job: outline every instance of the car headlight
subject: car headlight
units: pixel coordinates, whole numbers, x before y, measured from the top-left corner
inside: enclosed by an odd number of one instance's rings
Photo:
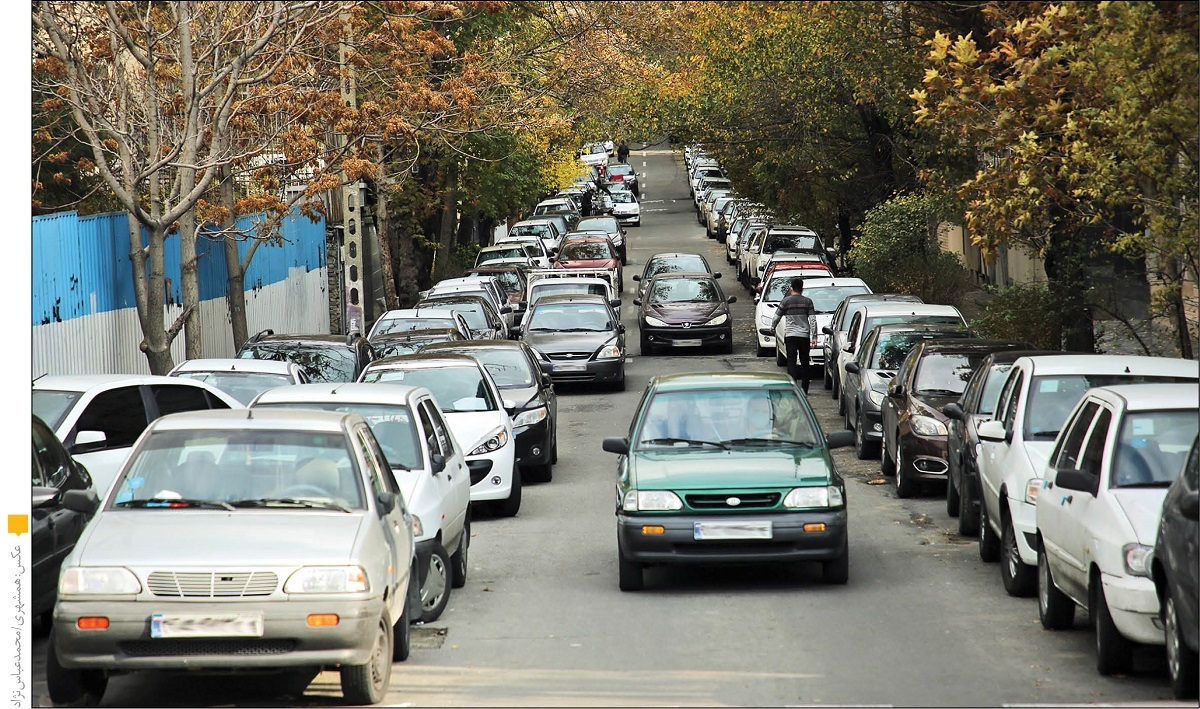
[[[1037,478],[1031,478],[1027,480],[1025,488],[1025,502],[1029,504],[1036,504],[1039,492],[1042,488],[1044,480]]]
[[[947,430],[944,424],[936,419],[926,416],[914,416],[911,421],[911,427],[914,433],[923,436],[943,436],[947,435]]]
[[[728,320],[728,314],[722,314],[715,317],[704,323],[704,326],[713,326],[720,325],[724,323]]]
[[[1151,577],[1151,563],[1153,552],[1153,547],[1131,542],[1122,547],[1122,554],[1126,571],[1129,575],[1147,577]]]
[[[290,576],[284,586],[284,592],[289,594],[322,593],[356,593],[368,591],[370,587],[365,569],[360,566],[315,566],[301,568]]]
[[[666,322],[650,316],[645,317],[646,324],[655,327],[666,327],[668,326]]]
[[[477,455],[482,455],[502,448],[508,441],[508,432],[502,428],[494,431],[483,438],[481,442],[474,447],[468,454],[472,456]]]
[[[424,534],[423,529],[423,525],[418,515],[412,515],[412,526],[414,539],[422,537]]]
[[[621,357],[621,353],[620,348],[614,344],[612,345],[608,345],[600,349],[596,356],[596,359],[617,359]]]
[[[885,395],[881,392],[874,390],[868,390],[868,397],[872,404],[876,406],[881,406]]]
[[[625,495],[622,504],[623,511],[631,512],[638,511],[667,511],[678,510],[682,508],[682,501],[675,493],[668,491],[651,490],[647,491],[629,490]]]
[[[783,501],[784,507],[796,509],[801,508],[821,508],[840,507],[845,503],[841,487],[831,485],[822,487],[802,487],[791,490],[785,497]]]
[[[81,594],[111,595],[122,594],[138,594],[141,590],[141,584],[132,571],[122,567],[69,567],[62,570],[58,588],[58,596]]]
[[[546,419],[548,415],[547,408],[543,406],[540,406],[535,408],[523,411],[517,414],[513,419],[513,423],[514,427],[527,426],[535,424]]]

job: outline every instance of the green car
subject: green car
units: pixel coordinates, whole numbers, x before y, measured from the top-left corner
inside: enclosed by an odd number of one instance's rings
[[[619,586],[624,592],[643,588],[643,568],[657,564],[821,561],[825,582],[843,584],[848,580],[847,510],[844,483],[834,466],[828,449],[853,445],[852,433],[844,430],[825,437],[806,399],[788,375],[773,373],[689,373],[651,378],[634,417],[627,438],[605,438],[602,449],[620,455],[616,502],[618,533]]]

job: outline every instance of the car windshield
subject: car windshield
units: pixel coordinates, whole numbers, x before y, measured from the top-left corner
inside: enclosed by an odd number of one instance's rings
[[[769,302],[777,302],[783,299],[790,291],[792,276],[772,278],[767,287],[763,289],[762,301]]]
[[[453,338],[450,334],[441,333],[437,335],[403,338],[391,338],[372,343],[373,348],[378,358],[391,357],[415,353],[419,351],[428,344],[448,341],[462,338]]]
[[[253,408],[294,409],[306,409],[358,414],[367,420],[391,468],[411,469],[423,467],[422,455],[416,426],[411,412],[406,405],[327,402],[275,402],[257,405]]]
[[[349,346],[327,345],[311,345],[292,342],[290,343],[268,343],[248,344],[240,357],[277,361],[291,361],[301,367],[313,383],[355,382],[357,360],[355,352]]]
[[[1166,383],[1175,382],[1196,386],[1195,378],[1127,374],[1103,375],[1087,375],[1066,374],[1034,376],[1031,382],[1025,412],[1024,436],[1028,439],[1055,440],[1070,413],[1088,389],[1097,387],[1148,382]]]
[[[922,341],[957,335],[966,336],[968,332],[964,330],[959,332],[938,331],[934,332],[910,332],[880,333],[868,362],[868,369],[897,370],[914,347]]]
[[[946,396],[960,395],[964,391],[973,371],[986,356],[984,352],[969,354],[935,353],[927,354],[919,363],[915,376],[914,393],[919,394]]]
[[[507,293],[518,293],[523,291],[521,280],[518,274],[512,271],[503,271],[490,274],[496,278]]]
[[[490,327],[483,305],[477,302],[457,302],[435,301],[447,308],[459,313],[463,318],[471,330],[484,330]]]
[[[648,450],[668,448],[755,447],[815,447],[820,444],[811,415],[793,389],[700,390],[701,391],[659,392],[649,401],[635,437],[637,449]]]
[[[647,297],[647,302],[655,304],[666,303],[693,302],[719,302],[721,298],[715,281],[708,279],[670,278],[654,279],[651,285]]]
[[[764,242],[762,252],[769,253],[784,249],[792,249],[802,251],[814,251],[817,247],[817,237],[813,235],[789,234],[774,234],[768,236]]]
[[[1178,476],[1186,461],[1198,429],[1198,420],[1194,409],[1127,412],[1124,417],[1112,465],[1110,487],[1168,487]]]
[[[647,279],[662,273],[708,273],[709,269],[704,260],[698,256],[676,257],[652,261],[647,268],[643,279]]]
[[[1009,369],[1011,371],[1012,363],[1006,364],[993,364],[985,382],[979,399],[978,410],[980,414],[993,415]]]
[[[589,294],[607,297],[608,293],[606,285],[602,283],[538,283],[531,291],[531,301],[549,295],[572,294]]]
[[[473,347],[458,349],[438,349],[439,353],[452,352],[472,356],[483,364],[498,388],[527,387],[535,383],[533,370],[529,360],[521,349],[508,347],[500,348]]]
[[[832,313],[843,300],[850,295],[868,293],[869,289],[864,285],[848,285],[813,288],[806,288],[802,293],[813,301],[815,313]]]
[[[364,509],[363,487],[346,439],[342,433],[284,430],[249,429],[231,430],[169,430],[153,432],[138,448],[116,487],[109,508],[148,509],[278,507],[303,509],[314,507]]]
[[[56,430],[66,417],[75,403],[82,396],[81,392],[48,390],[32,390],[32,413],[42,419],[51,429]]]
[[[575,227],[576,231],[596,230],[605,232],[609,234],[614,234],[619,232],[619,228],[615,219],[611,217],[590,217],[581,220]]]
[[[439,328],[457,329],[457,324],[453,318],[430,317],[405,317],[388,319],[379,321],[374,334],[378,335],[396,332],[412,331],[424,329]]]
[[[890,315],[886,316],[876,316],[866,318],[861,331],[864,337],[876,326],[886,324],[904,323],[909,324],[932,324],[965,326],[961,318],[956,316],[935,316]]]
[[[635,197],[631,192],[625,191],[619,191],[612,194],[613,200],[616,203],[638,203]]]
[[[177,376],[184,378],[205,382],[223,391],[236,399],[246,406],[259,394],[268,389],[292,384],[291,378],[285,374],[225,371],[213,372],[194,371],[190,372],[179,372]]]
[[[538,305],[530,316],[528,330],[533,331],[600,332],[616,330],[616,326],[607,307],[596,303],[563,303],[557,304]]]
[[[497,411],[497,403],[480,370],[475,366],[448,366],[401,368],[382,368],[367,372],[361,381],[421,386],[429,389],[443,412]]]
[[[584,242],[582,243],[570,243],[563,247],[558,256],[559,260],[607,260],[613,258],[609,245],[602,242]]]
[[[632,166],[628,164],[617,163],[609,166],[608,171],[610,175],[621,175],[626,176],[634,174],[634,170]]]
[[[480,265],[502,259],[513,258],[528,258],[523,245],[514,245],[507,247],[490,249],[486,251],[481,251],[478,255],[476,265]]]

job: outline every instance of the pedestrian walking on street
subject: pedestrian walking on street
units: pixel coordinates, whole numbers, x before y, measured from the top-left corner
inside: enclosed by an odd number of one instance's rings
[[[617,149],[617,155],[619,163],[626,163],[630,152],[628,145],[623,140]]]
[[[782,318],[786,324],[784,330],[788,372],[792,379],[801,383],[803,391],[807,394],[809,389],[809,365],[810,336],[809,321],[815,310],[812,300],[802,294],[803,286],[803,278],[792,278],[790,286],[790,292],[778,305],[771,327],[772,333]]]
[[[585,217],[591,216],[592,212],[592,192],[590,189],[585,191],[581,196],[581,207],[580,211],[582,216]]]

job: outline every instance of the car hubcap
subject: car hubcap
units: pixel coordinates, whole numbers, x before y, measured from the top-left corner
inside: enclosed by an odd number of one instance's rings
[[[430,611],[436,608],[445,592],[446,582],[446,568],[440,556],[432,555],[426,581],[422,588],[422,606],[425,611]]]
[[[378,632],[371,660],[372,684],[377,688],[382,687],[386,679],[386,663],[390,661],[390,658],[385,658],[387,631],[381,626]]]
[[[1038,570],[1039,580],[1038,593],[1039,603],[1044,613],[1048,611],[1049,587],[1051,581],[1048,569],[1048,564],[1045,559],[1045,551],[1043,549],[1039,558]]]
[[[1006,547],[1007,564],[1010,577],[1015,577],[1018,571],[1019,555],[1015,538],[1015,532],[1009,531],[1010,542]]]
[[[1168,594],[1165,605],[1166,649],[1170,675],[1172,679],[1179,676],[1181,668],[1180,651],[1179,643],[1180,643],[1179,631],[1176,620],[1174,603]]]

